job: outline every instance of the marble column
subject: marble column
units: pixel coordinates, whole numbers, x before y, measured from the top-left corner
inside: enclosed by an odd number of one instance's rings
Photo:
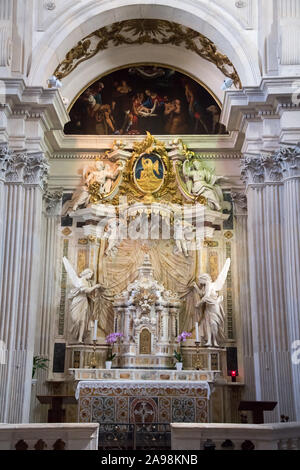
[[[43,243],[41,261],[42,271],[41,275],[42,285],[40,295],[40,315],[38,315],[36,326],[35,349],[35,354],[48,359],[48,369],[36,371],[36,377],[37,381],[36,388],[36,394],[44,395],[50,393],[49,386],[47,383],[47,379],[52,362],[53,346],[56,320],[57,304],[55,301],[57,284],[57,260],[59,244],[59,231],[63,190],[52,191],[46,191],[44,195],[43,226]],[[30,422],[47,422],[47,407],[41,405],[35,397],[32,397],[31,404],[31,408]]]
[[[253,353],[253,342],[251,320],[250,290],[249,281],[249,272],[248,261],[249,257],[248,248],[248,229],[247,224],[248,220],[247,209],[247,200],[246,195],[240,192],[231,192],[234,210],[236,237],[236,251],[239,300],[239,305],[240,313],[239,313],[240,345],[242,352],[242,364],[239,368],[239,375],[242,375],[245,386],[245,391],[243,397],[246,400],[256,400],[255,387],[254,358]]]
[[[282,148],[277,155],[281,160],[283,168],[284,184],[284,194],[283,198],[284,212],[283,216],[284,224],[284,249],[285,271],[286,299],[286,314],[288,322],[288,336],[289,340],[288,349],[291,355],[295,352],[295,341],[300,341],[300,298],[299,294],[300,278],[300,145],[292,147]],[[300,364],[297,364],[295,360],[292,360],[292,385],[294,393],[295,420],[300,421],[300,403],[299,399],[300,387]]]
[[[28,422],[30,407],[31,381],[36,321],[37,316],[40,312],[39,297],[41,287],[41,260],[42,206],[43,188],[48,169],[48,164],[43,153],[38,152],[30,154],[23,153],[14,155],[9,163],[6,175],[6,182],[7,200],[5,217],[6,225],[5,229],[3,275],[1,302],[3,336],[6,342],[8,351],[4,393],[1,405],[1,412],[0,421],[9,423]]]
[[[291,367],[288,349],[287,320],[285,315],[286,295],[284,279],[283,230],[283,195],[282,168],[279,159],[274,156],[262,156],[245,158],[243,162],[242,174],[247,185],[249,274],[253,344],[255,378],[256,400],[277,401],[278,405],[272,413],[265,413],[266,422],[279,421],[280,414],[287,415],[294,420],[293,393],[290,387],[291,378]]]

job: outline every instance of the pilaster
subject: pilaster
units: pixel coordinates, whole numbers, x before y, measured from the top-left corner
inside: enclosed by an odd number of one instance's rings
[[[22,153],[13,155],[9,163],[6,173],[6,199],[4,252],[3,275],[1,290],[1,310],[2,318],[0,335],[7,345],[8,350],[4,381],[3,400],[1,404],[1,421],[14,423],[21,422],[28,422],[30,402],[32,365],[33,357],[36,320],[39,309],[40,277],[41,269],[42,199],[44,183],[48,172],[48,164],[43,153],[28,154]]]
[[[295,416],[293,393],[289,385],[292,380],[287,328],[288,322],[287,317],[284,313],[286,309],[286,294],[284,272],[284,262],[283,215],[284,211],[283,202],[284,189],[283,184],[283,172],[281,160],[276,154],[265,154],[253,157],[247,157],[243,160],[242,175],[247,185],[248,217],[248,235],[249,269],[253,346],[255,378],[256,400],[269,400],[278,402],[276,409],[265,417],[267,421],[278,421],[280,414],[288,415],[292,421]]]

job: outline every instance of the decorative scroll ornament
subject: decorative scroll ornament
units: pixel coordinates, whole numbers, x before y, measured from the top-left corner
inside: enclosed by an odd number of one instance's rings
[[[216,46],[213,42],[203,35],[189,28],[183,26],[176,23],[163,20],[151,19],[135,19],[115,23],[111,25],[97,30],[85,37],[80,41],[66,55],[65,59],[59,64],[54,73],[57,78],[61,79],[67,76],[81,63],[95,56],[99,52],[107,49],[110,47],[116,47],[124,44],[129,45],[141,45],[145,43],[159,45],[163,45],[182,46],[215,65],[224,75],[232,79],[236,87],[241,88],[241,81],[235,68],[227,56],[218,51]]]

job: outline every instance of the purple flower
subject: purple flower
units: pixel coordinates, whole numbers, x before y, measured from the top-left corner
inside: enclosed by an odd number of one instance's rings
[[[106,338],[106,343],[110,344],[111,345],[115,343],[118,339],[119,338],[123,337],[124,336],[123,333],[113,333],[109,334]]]
[[[187,339],[188,338],[192,336],[192,334],[188,332],[184,331],[177,337],[177,341],[178,343],[185,342]]]

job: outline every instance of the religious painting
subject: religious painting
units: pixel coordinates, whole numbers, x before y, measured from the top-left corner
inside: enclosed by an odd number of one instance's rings
[[[142,192],[149,193],[153,193],[159,190],[163,184],[164,178],[164,169],[163,164],[160,157],[154,153],[149,155],[147,154],[142,155],[141,157],[137,159],[134,169],[134,179],[138,187]]]
[[[130,67],[115,71],[103,77],[87,87],[74,102],[70,111],[70,120],[65,127],[65,134],[120,135],[144,135],[147,131],[154,135],[216,134],[226,134],[226,129],[220,122],[220,116],[221,110],[215,98],[206,88],[188,76],[171,68],[148,65],[146,66]]]

